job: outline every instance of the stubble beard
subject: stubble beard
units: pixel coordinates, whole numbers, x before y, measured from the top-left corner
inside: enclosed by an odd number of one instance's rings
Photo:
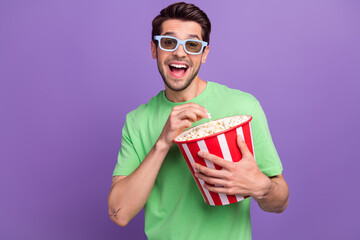
[[[160,74],[162,77],[164,83],[170,90],[178,92],[185,90],[188,86],[189,87],[192,82],[198,74],[200,67],[201,63],[199,66],[192,75],[191,75],[187,78],[185,82],[182,86],[176,87],[171,84],[171,81],[172,80],[167,79],[165,75],[165,69],[164,69],[162,64],[157,60],[158,69]],[[178,81],[180,80],[174,79],[173,81]],[[172,76],[168,77],[171,78],[171,77]]]

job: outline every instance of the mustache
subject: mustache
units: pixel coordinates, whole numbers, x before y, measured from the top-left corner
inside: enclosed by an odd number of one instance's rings
[[[185,63],[190,67],[194,66],[193,65],[192,62],[189,61],[184,59],[173,57],[174,58],[166,59],[164,63],[165,65],[166,63],[166,65],[170,63],[172,61],[182,62]]]

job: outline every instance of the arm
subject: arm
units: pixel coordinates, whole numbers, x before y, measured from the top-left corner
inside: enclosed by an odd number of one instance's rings
[[[289,192],[288,187],[282,175],[278,175],[274,177],[270,178],[261,172],[257,165],[253,156],[244,142],[239,135],[237,142],[242,155],[241,161],[237,162],[230,162],[216,156],[207,152],[200,151],[198,155],[222,167],[222,170],[211,169],[199,164],[194,165],[195,169],[200,171],[195,175],[210,184],[216,184],[221,186],[213,186],[206,184],[204,185],[208,190],[219,193],[223,193],[233,195],[252,196],[257,201],[259,205],[264,211],[280,213],[285,210],[288,204],[288,200]]]
[[[110,191],[108,198],[109,215],[112,221],[113,221],[120,226],[126,226],[131,219],[140,211],[145,204],[150,194],[163,161],[169,149],[159,141],[158,141],[147,155],[144,160],[137,169],[136,169],[128,176],[114,176]]]
[[[263,188],[265,189],[269,189],[269,191],[265,190],[262,194],[262,196],[258,198],[253,197],[258,203],[261,209],[268,212],[274,212],[279,213],[283,212],[286,208],[288,204],[289,191],[288,186],[282,174],[269,178],[270,180],[270,187],[264,186]]]
[[[208,111],[203,107],[193,103],[188,103],[174,107],[157,141],[139,166],[129,176],[114,176],[108,198],[109,215],[112,221],[113,221],[120,226],[126,226],[131,219],[142,209],[150,195],[161,166],[170,148],[173,144],[174,138],[182,132],[186,128],[191,127],[191,123],[208,117],[206,113]]]

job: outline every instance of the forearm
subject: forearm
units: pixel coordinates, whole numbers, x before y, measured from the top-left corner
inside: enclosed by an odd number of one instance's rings
[[[279,213],[283,212],[286,208],[288,204],[289,191],[288,186],[284,179],[282,175],[279,175],[272,178],[270,178],[270,183],[269,190],[259,197],[254,197],[254,198],[258,203],[261,209],[268,212],[274,212]]]
[[[144,206],[152,190],[159,171],[162,164],[169,149],[169,147],[158,141],[150,151],[137,169],[133,171],[130,175],[125,177],[120,180],[113,183],[111,187],[108,199],[109,214],[114,222],[121,226],[125,226]]]
[[[129,176],[120,176],[118,181],[113,182],[108,198],[109,214],[112,220],[120,226],[124,226],[142,209],[149,197],[162,164],[170,148],[174,144],[173,139],[187,128],[191,127],[192,123],[208,117],[206,109],[198,104],[192,103],[186,103],[173,108],[154,147],[152,148],[138,168],[132,172]]]

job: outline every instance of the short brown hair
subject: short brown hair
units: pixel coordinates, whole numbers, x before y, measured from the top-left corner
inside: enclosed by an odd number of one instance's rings
[[[202,40],[209,43],[210,41],[211,24],[209,19],[205,13],[199,8],[193,4],[189,4],[184,2],[179,2],[170,5],[162,10],[158,16],[156,16],[152,22],[152,40],[156,43],[153,36],[161,34],[162,29],[161,28],[162,23],[166,20],[172,19],[176,19],[186,21],[194,21],[201,25],[202,31]]]

